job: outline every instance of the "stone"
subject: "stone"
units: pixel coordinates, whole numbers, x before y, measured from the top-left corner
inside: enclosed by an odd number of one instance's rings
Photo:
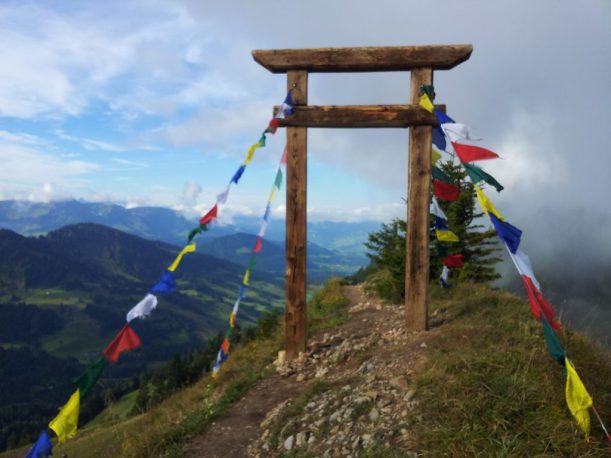
[[[316,442],[316,437],[312,434],[311,434],[308,439],[307,442],[308,444],[312,444]]]
[[[379,419],[380,415],[379,411],[375,408],[372,408],[369,414],[369,419],[373,422],[377,421]]]
[[[407,382],[404,378],[399,376],[400,377],[395,377],[390,379],[389,381],[389,385],[397,389],[402,390],[407,388]]]
[[[405,402],[409,402],[413,399],[415,395],[415,391],[414,389],[410,389],[405,395],[403,398],[403,399]]]
[[[427,348],[427,344],[424,342],[422,342],[420,346],[422,348]]]
[[[306,378],[304,373],[301,373],[297,375],[296,380],[297,382],[301,382],[305,380],[305,378]]]
[[[286,352],[283,350],[278,352],[277,360],[276,361],[276,365],[281,365],[285,363],[286,359]]]
[[[306,432],[304,431],[302,431],[296,434],[295,443],[296,447],[301,447],[306,444]]]
[[[283,445],[286,450],[291,450],[293,447],[295,438],[294,435],[291,435],[285,440]]]
[[[338,420],[341,416],[341,412],[339,411],[337,411],[332,414],[331,414],[329,418],[329,422],[334,422]]]

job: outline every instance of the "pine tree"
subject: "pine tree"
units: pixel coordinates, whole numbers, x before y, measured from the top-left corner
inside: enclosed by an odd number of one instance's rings
[[[476,282],[488,282],[500,277],[493,266],[502,260],[494,254],[499,250],[495,229],[486,229],[478,220],[483,215],[476,210],[476,196],[473,184],[466,178],[467,174],[460,165],[455,165],[451,160],[437,165],[462,190],[457,201],[438,201],[448,219],[449,228],[459,237],[460,242],[446,243],[437,241],[435,234],[435,217],[431,216],[430,227],[430,281],[435,281],[440,275],[442,267],[442,258],[450,254],[462,253],[464,264],[461,268],[453,269],[451,275],[460,280],[468,280]],[[394,218],[389,224],[383,223],[379,231],[370,233],[365,244],[371,263],[368,268],[371,272],[367,280],[376,290],[381,299],[391,302],[402,302],[405,292],[406,221]]]

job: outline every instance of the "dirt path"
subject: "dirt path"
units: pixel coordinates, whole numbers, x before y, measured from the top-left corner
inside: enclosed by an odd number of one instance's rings
[[[400,447],[409,455],[410,424],[414,422],[408,413],[416,405],[415,392],[411,385],[411,375],[421,359],[427,336],[420,333],[405,333],[403,307],[382,305],[376,299],[365,297],[361,285],[344,288],[350,301],[349,310],[350,318],[347,322],[310,339],[306,358],[299,362],[280,365],[275,375],[260,382],[235,403],[205,431],[190,442],[185,448],[187,457],[257,457],[280,456],[290,450],[298,448],[317,456],[358,456],[370,446]],[[309,387],[312,397],[304,400],[302,395]],[[295,401],[301,394],[302,405]]]

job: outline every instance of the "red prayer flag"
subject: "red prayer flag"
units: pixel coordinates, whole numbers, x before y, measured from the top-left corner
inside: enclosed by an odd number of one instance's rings
[[[561,325],[556,321],[554,319],[554,311],[552,305],[544,298],[542,294],[533,282],[531,278],[526,275],[521,275],[525,287],[533,314],[539,320],[541,320],[541,311],[553,329],[557,330],[561,329]]]
[[[283,154],[281,158],[281,164],[287,164],[287,158],[288,150],[288,146],[285,146],[285,148],[283,152]]]
[[[489,150],[482,147],[471,145],[452,142],[453,147],[461,161],[462,162],[466,163],[474,161],[499,158],[497,154]]]
[[[269,123],[267,130],[272,133],[275,133],[277,129],[279,126],[279,121],[278,119],[274,117]]]
[[[114,363],[118,362],[120,354],[141,347],[141,341],[139,337],[127,323],[103,352],[104,356],[110,361]]]
[[[221,348],[223,352],[227,355],[229,351],[230,344],[228,339],[225,337],[224,341],[222,343]]]
[[[442,261],[443,265],[449,268],[457,267],[461,267],[463,264],[463,254],[453,254],[455,255],[446,256]]]
[[[214,220],[217,216],[218,209],[216,203],[215,206],[205,215],[200,219],[200,225],[204,225],[209,223]]]
[[[457,186],[449,183],[445,183],[438,180],[434,180],[434,192],[435,196],[439,198],[444,200],[453,201],[458,199],[460,194],[460,188]]]
[[[261,251],[262,247],[262,237],[258,236],[257,237],[254,249],[253,250],[254,253],[258,253]]]

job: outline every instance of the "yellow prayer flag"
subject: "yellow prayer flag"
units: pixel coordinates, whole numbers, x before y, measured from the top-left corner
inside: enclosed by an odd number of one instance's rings
[[[180,252],[176,258],[168,268],[169,271],[174,272],[178,266],[182,259],[185,254],[193,252],[196,250],[196,244],[192,243],[185,246],[181,252]]]
[[[458,242],[459,238],[452,231],[446,230],[441,230],[437,229],[436,232],[436,236],[439,241],[448,242]]]
[[[425,109],[429,112],[432,113],[434,109],[434,106],[426,93],[423,93],[420,98],[419,102],[419,106]]]
[[[587,437],[589,436],[590,426],[590,418],[588,408],[592,406],[593,401],[568,358],[565,357],[565,366],[567,371],[566,394],[566,402],[571,413],[575,418],[579,426]]]
[[[258,143],[251,145],[247,153],[247,156],[243,164],[246,165],[248,165],[252,160],[255,150],[261,145]]]
[[[432,165],[434,166],[441,158],[442,157],[440,152],[433,147],[432,150]]]
[[[230,327],[233,328],[235,327],[236,317],[236,315],[233,311],[230,316]]]
[[[268,202],[269,203],[271,204],[275,196],[276,189],[275,185],[272,189],[272,190],[269,197]]]
[[[59,413],[49,424],[49,428],[55,432],[58,438],[59,443],[65,442],[68,438],[72,438],[76,433],[78,425],[80,402],[80,392],[78,388],[72,395],[66,404],[61,409]]]
[[[486,213],[491,213],[497,218],[502,221],[504,221],[504,218],[487,197],[483,191],[479,186],[475,186],[475,189],[477,196],[478,201],[482,209]]]
[[[249,285],[250,269],[248,269],[245,273],[244,277],[243,278],[243,284],[247,286]]]

